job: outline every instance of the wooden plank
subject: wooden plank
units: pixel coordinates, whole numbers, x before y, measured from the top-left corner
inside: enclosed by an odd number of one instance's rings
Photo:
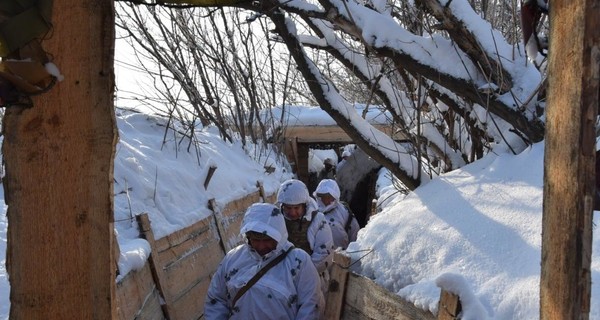
[[[462,310],[462,308],[458,295],[449,292],[444,290],[441,290],[440,298],[438,306],[438,320],[459,320],[459,314]]]
[[[328,126],[288,126],[284,133],[284,137],[291,140],[296,139],[296,143],[332,143],[349,144],[354,142],[339,126],[330,125]],[[374,125],[375,128],[381,131],[388,136],[393,136],[394,140],[400,141],[403,140],[407,140],[403,134],[394,132],[392,126],[386,125]]]
[[[274,193],[266,197],[264,202],[267,203],[275,203],[277,198],[275,197],[277,196],[276,193]]]
[[[172,265],[186,261],[199,254],[205,254],[217,257],[223,257],[224,253],[222,250],[218,239],[213,236],[208,232],[200,237],[194,238],[198,241],[190,241],[178,247],[179,250],[188,249],[182,254],[176,254],[177,250],[167,250],[161,253],[159,253],[161,262],[164,263],[161,266],[163,270],[170,269]]]
[[[295,170],[294,172],[297,172],[298,168],[298,160],[299,162],[298,155],[298,150],[297,139],[295,138],[291,138],[293,139],[285,139],[290,143],[293,156],[293,158],[287,158],[294,164],[292,165]]]
[[[332,266],[329,285],[326,302],[325,319],[340,319],[341,317],[348,275],[348,269],[351,259],[349,257],[338,252],[334,252],[334,263]]]
[[[309,176],[309,167],[308,163],[309,151],[309,145],[304,143],[298,143],[298,154],[297,173],[298,179],[302,181],[306,184],[308,184]]]
[[[259,195],[263,202],[265,202],[265,198],[266,198],[264,187],[262,182],[261,181],[257,181],[257,184],[256,184],[259,190]]]
[[[207,291],[210,284],[211,278],[207,277],[191,286],[187,292],[174,302],[174,308],[177,313],[178,319],[199,319],[203,316],[204,310],[204,304]]]
[[[288,139],[284,139],[283,148],[283,152],[286,156],[291,167],[292,172],[295,173],[298,171],[297,165],[298,165],[297,143],[295,138],[290,138]]]
[[[216,241],[210,246],[205,246],[175,261],[169,261],[163,269],[163,273],[165,284],[164,289],[172,299],[172,301],[180,298],[189,288],[202,279],[207,278],[216,270],[224,255]]]
[[[341,319],[347,320],[362,319],[376,319],[387,320],[391,319],[404,320],[416,319],[427,320],[432,320],[436,319],[432,313],[418,308],[411,303],[406,301],[378,285],[368,278],[352,273],[350,273],[347,281],[346,294],[344,306],[344,311]]]
[[[228,217],[233,215],[233,214],[241,212],[245,212],[248,207],[252,204],[261,201],[261,195],[259,190],[251,193],[244,197],[230,202],[221,210],[224,215]]]
[[[166,261],[175,260],[179,257],[185,255],[188,251],[193,250],[197,247],[205,245],[209,245],[209,242],[218,241],[218,234],[216,231],[216,225],[211,217],[208,217],[192,225],[162,238],[156,241],[156,245],[157,251],[161,256],[162,261]]]
[[[205,190],[206,190],[214,173],[217,169],[219,167],[215,166],[210,166],[206,177],[203,185]]]
[[[160,295],[156,286],[154,283],[149,263],[146,263],[142,269],[130,271],[126,276],[117,283],[116,288],[117,319],[121,320],[140,319],[146,319],[155,320],[165,319],[160,302]]]
[[[243,216],[248,207],[254,203],[260,202],[262,201],[259,190],[248,195],[247,196],[231,202],[226,205],[223,209],[215,211],[217,220],[221,223],[221,234],[223,242],[224,242],[225,250],[228,251],[240,244],[242,240],[240,233],[241,224],[243,219]]]
[[[165,289],[167,285],[159,255],[153,233],[147,213],[144,213],[136,216],[137,221],[142,235],[149,243],[152,251],[149,258],[150,266],[154,281],[165,302],[163,306],[163,311],[166,317],[170,319],[176,319],[170,315],[174,314],[171,308],[173,298],[167,293]]]
[[[226,232],[223,223],[223,218],[221,213],[216,203],[216,201],[214,198],[209,200],[208,206],[213,212],[212,216],[215,223],[220,245],[223,253],[229,252],[228,251],[225,239]]]

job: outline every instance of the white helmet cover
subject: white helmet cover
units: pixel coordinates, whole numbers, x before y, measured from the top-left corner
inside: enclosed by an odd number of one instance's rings
[[[302,181],[294,179],[290,179],[282,183],[279,189],[277,196],[277,202],[281,204],[293,205],[306,204],[309,200],[310,197],[306,185]]]

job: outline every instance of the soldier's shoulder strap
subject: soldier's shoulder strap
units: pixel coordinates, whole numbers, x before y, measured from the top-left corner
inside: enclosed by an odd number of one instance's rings
[[[355,216],[350,208],[349,204],[348,203],[344,201],[340,201],[340,202],[346,209],[349,215],[344,227],[347,233],[348,232],[349,232],[351,228],[353,218],[354,220],[355,218]]]

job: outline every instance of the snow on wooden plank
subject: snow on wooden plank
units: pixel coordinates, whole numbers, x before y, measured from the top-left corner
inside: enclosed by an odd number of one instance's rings
[[[429,319],[433,320],[437,318],[431,313],[418,308],[411,303],[406,301],[378,285],[370,279],[350,272],[347,284],[344,311],[341,319],[347,320],[362,319],[379,319],[383,320],[394,319],[399,320],[420,319],[425,320]]]
[[[319,126],[288,126],[285,131],[284,136],[287,139],[296,139],[296,143],[342,143],[349,144],[354,142],[344,131],[341,127],[333,125],[321,125]],[[394,140],[406,140],[406,137],[402,134],[394,131],[394,127],[387,125],[374,125],[374,127],[389,136],[393,136]]]

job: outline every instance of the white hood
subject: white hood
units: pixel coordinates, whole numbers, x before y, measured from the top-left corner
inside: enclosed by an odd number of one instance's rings
[[[274,205],[265,203],[255,203],[248,208],[244,216],[240,232],[243,236],[247,231],[252,231],[264,234],[275,240],[280,244],[287,242],[288,235],[283,215],[278,207]]]
[[[339,201],[340,195],[340,190],[338,185],[336,181],[331,179],[323,179],[318,185],[316,189],[313,194],[316,199],[317,197],[318,199],[317,194],[324,194],[328,193],[334,197],[336,201]]]
[[[336,181],[331,179],[323,179],[318,185],[316,189],[313,193],[314,197],[315,197],[320,211],[326,213],[337,206],[339,202],[340,194],[340,190],[338,185]],[[335,200],[327,206],[323,203],[319,197],[317,197],[317,194],[330,194]]]

